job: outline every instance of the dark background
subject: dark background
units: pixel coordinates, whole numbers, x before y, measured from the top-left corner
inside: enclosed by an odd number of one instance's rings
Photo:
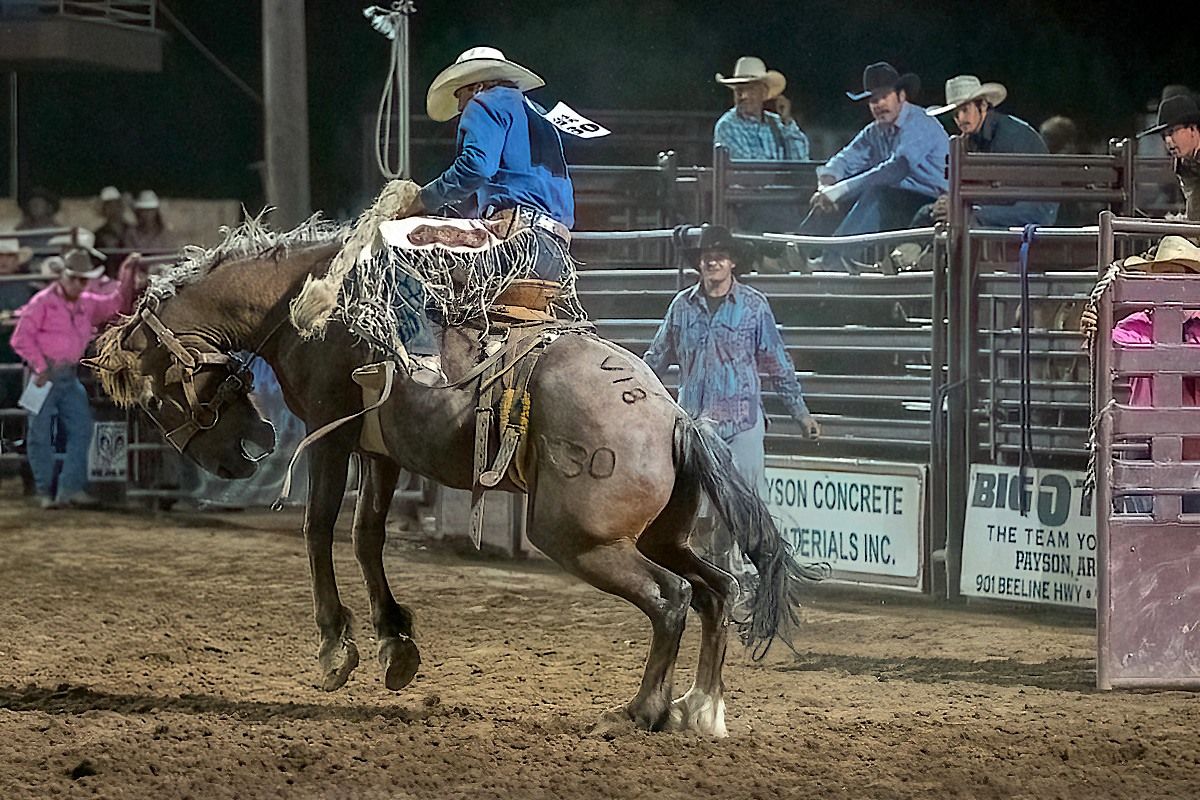
[[[1063,0],[900,4],[815,0],[796,2],[689,2],[685,0],[492,0],[485,2],[418,0],[411,27],[413,111],[423,113],[425,91],[432,78],[465,48],[488,43],[542,75],[549,85],[533,95],[547,106],[562,98],[577,109],[670,109],[710,111],[714,118],[729,104],[729,91],[713,83],[714,72],[730,73],[738,55],[758,55],[785,76],[800,124],[852,131],[867,121],[866,109],[845,99],[843,91],[860,87],[863,65],[880,59],[920,75],[926,88],[918,100],[927,105],[941,100],[944,79],[966,71],[1007,85],[1010,95],[1004,109],[1035,124],[1058,112],[1075,118],[1089,143],[1133,133],[1146,106],[1168,82],[1196,83],[1198,54],[1191,25],[1162,15],[1163,6],[1080,4]],[[25,185],[41,184],[72,197],[90,195],[109,182],[133,190],[149,186],[168,196],[237,197],[253,208],[262,201],[261,181],[253,165],[262,158],[261,111],[160,18],[167,37],[162,74],[84,73],[29,73],[21,75],[21,154]],[[344,217],[360,201],[363,151],[362,118],[376,109],[387,67],[389,43],[363,20],[357,0],[307,0],[313,206]],[[244,0],[170,0],[165,4],[230,67],[258,90],[261,86],[261,5]],[[451,156],[453,121],[445,126],[447,160]],[[0,139],[7,153],[7,124]]]

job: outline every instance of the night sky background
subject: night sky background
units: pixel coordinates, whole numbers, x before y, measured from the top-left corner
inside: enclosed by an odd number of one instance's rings
[[[542,75],[549,85],[533,95],[547,106],[562,98],[577,109],[681,109],[719,113],[729,105],[729,91],[712,82],[714,72],[730,73],[738,55],[758,55],[789,78],[787,93],[802,124],[852,131],[868,121],[866,108],[846,100],[843,91],[860,87],[863,66],[884,59],[923,78],[922,105],[941,101],[945,78],[967,71],[1006,84],[1010,95],[1004,109],[1035,124],[1058,112],[1076,118],[1087,142],[1132,134],[1147,104],[1168,83],[1200,84],[1200,54],[1191,25],[1165,17],[1166,6],[1083,4],[1061,0],[897,4],[840,0],[799,0],[791,2],[688,2],[684,0],[496,0],[464,2],[418,0],[411,27],[412,110],[423,114],[425,90],[433,77],[467,47],[488,43]],[[261,179],[252,166],[262,158],[261,111],[162,19],[166,35],[163,73],[28,73],[21,75],[21,154],[24,185],[43,184],[64,195],[89,196],[109,182],[131,190],[149,186],[167,196],[236,197],[252,208],[262,202]],[[353,0],[307,0],[313,206],[344,215],[362,201],[363,116],[374,113],[387,69],[389,43],[360,16],[365,3]],[[257,90],[261,88],[261,4],[244,0],[168,0],[166,6],[230,67]],[[446,123],[446,160],[452,155],[453,123]],[[8,187],[6,155],[0,167],[1,185]],[[7,154],[6,124],[0,145]]]

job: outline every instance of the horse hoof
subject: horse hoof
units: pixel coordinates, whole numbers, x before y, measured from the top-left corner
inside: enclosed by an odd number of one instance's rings
[[[638,728],[634,721],[623,706],[603,713],[599,719],[587,730],[587,735],[591,737],[610,739],[636,732]]]
[[[421,662],[420,653],[414,641],[407,637],[388,637],[380,642],[378,658],[385,671],[384,680],[386,688],[391,691],[400,691],[411,683],[417,672]]]
[[[331,692],[341,688],[347,681],[350,674],[359,664],[359,655],[357,647],[353,641],[343,640],[337,650],[322,654],[320,660],[324,673],[322,687],[324,691]]]
[[[669,713],[666,730],[677,732],[691,732],[715,738],[726,738],[728,734],[724,719],[724,702],[720,697],[714,698],[694,688],[672,703]]]

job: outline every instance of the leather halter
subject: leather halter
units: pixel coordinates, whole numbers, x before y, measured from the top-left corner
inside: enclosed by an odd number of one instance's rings
[[[185,345],[184,338],[206,343],[199,335],[186,333],[177,334],[165,325],[149,307],[142,309],[139,316],[170,354],[173,362],[164,375],[166,384],[181,383],[188,406],[182,409],[188,417],[180,426],[168,431],[147,409],[147,413],[164,433],[164,437],[181,455],[188,444],[199,432],[211,429],[218,424],[221,412],[227,405],[253,390],[253,377],[247,362],[224,352],[209,350],[202,351]],[[194,381],[197,373],[208,366],[224,366],[228,370],[211,399],[204,401],[199,400]],[[265,336],[259,346],[265,343],[279,328],[277,323]],[[254,460],[260,460],[274,451],[272,447],[268,452]]]

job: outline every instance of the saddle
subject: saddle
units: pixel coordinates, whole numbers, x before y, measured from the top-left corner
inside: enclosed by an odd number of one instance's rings
[[[481,543],[485,492],[499,486],[506,478],[517,490],[528,490],[522,466],[532,400],[529,390],[530,379],[545,348],[564,333],[588,334],[594,331],[593,323],[557,319],[548,308],[562,286],[556,282],[529,279],[514,281],[488,310],[488,329],[481,339],[480,361],[472,370],[446,388],[461,388],[478,380],[473,457],[471,539],[477,549]],[[354,371],[354,380],[363,387],[365,409],[360,445],[367,451],[386,455],[378,413],[390,390],[396,366],[390,361],[366,366]]]

